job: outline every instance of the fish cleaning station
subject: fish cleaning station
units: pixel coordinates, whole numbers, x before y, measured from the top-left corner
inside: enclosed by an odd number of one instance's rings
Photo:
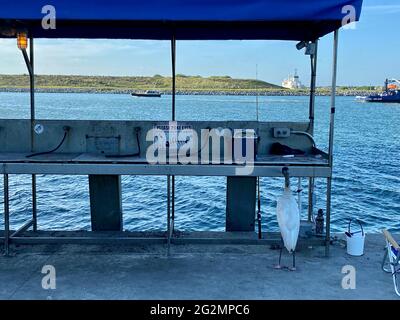
[[[0,14],[0,38],[15,38],[15,54],[25,61],[30,80],[30,119],[0,119],[0,173],[4,178],[4,229],[0,235],[7,255],[16,244],[121,244],[152,243],[165,244],[169,251],[174,244],[280,244],[280,233],[263,230],[261,211],[259,177],[282,177],[282,188],[285,180],[297,186],[299,180],[307,183],[308,206],[307,212],[302,212],[299,243],[325,247],[325,254],[329,254],[331,235],[331,191],[334,141],[335,101],[339,36],[339,30],[343,25],[360,19],[362,0],[285,1],[284,5],[273,0],[229,1],[204,0],[200,1],[177,0],[165,1],[97,1],[94,7],[93,2],[52,0],[52,5],[55,9],[55,28],[44,28],[42,9],[47,1],[20,0],[17,5],[4,1]],[[41,106],[35,102],[35,39],[142,39],[171,41],[171,121],[130,121],[59,120],[37,119],[35,110]],[[301,54],[309,55],[311,77],[308,122],[219,121],[176,121],[176,42],[187,40],[291,40]],[[80,236],[41,232],[37,214],[37,190],[36,175],[82,175],[88,177],[90,198],[91,230]],[[226,176],[226,233],[218,232],[215,237],[209,232],[178,232],[174,226],[175,216],[185,213],[175,211],[175,202],[179,195],[174,187],[177,176]],[[165,215],[168,229],[158,232],[125,232],[123,226],[121,175],[149,175],[165,177]],[[327,150],[321,150],[314,140],[318,45],[320,37],[333,33],[332,62],[332,81],[330,107],[325,110],[330,116]],[[10,176],[31,174],[32,215],[26,217],[26,223],[11,231]],[[315,179],[326,179],[327,187],[324,229],[317,234],[314,229],[316,210],[313,205]],[[196,149],[194,161],[187,163],[171,160],[172,145],[189,145]],[[165,162],[152,163],[147,156],[148,150],[157,143],[169,155]],[[149,139],[150,130],[165,132],[166,140]],[[220,141],[212,135],[212,128],[223,132]],[[231,161],[224,161],[227,155],[238,154],[237,147],[242,152]],[[192,137],[181,138],[181,131],[189,129]],[[198,144],[190,140],[196,135],[203,138]],[[345,18],[348,13],[354,12],[353,20]],[[174,142],[170,137],[175,133],[178,138]],[[250,163],[253,168],[249,171],[244,170]],[[214,162],[216,150],[219,161]]]

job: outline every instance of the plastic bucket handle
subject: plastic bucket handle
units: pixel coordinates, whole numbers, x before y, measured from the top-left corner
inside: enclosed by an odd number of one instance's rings
[[[352,235],[360,232],[361,231],[354,232],[352,233],[350,229],[351,223],[353,220],[354,219],[350,219],[348,225],[348,233]],[[362,225],[360,220],[359,219],[355,219],[355,220],[359,225],[361,229],[362,236],[364,236],[364,233]]]

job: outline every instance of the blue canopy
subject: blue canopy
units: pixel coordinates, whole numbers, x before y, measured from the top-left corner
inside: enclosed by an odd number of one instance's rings
[[[173,34],[178,39],[196,40],[229,39],[269,39],[292,40],[313,40],[340,28],[346,13],[341,12],[344,6],[354,6],[357,21],[361,14],[362,0],[187,0],[78,0],[19,0],[15,1],[0,0],[0,28],[18,28],[25,27],[37,38],[98,38],[121,39],[171,39]],[[56,13],[56,30],[43,29],[41,25],[42,19],[45,15],[41,10],[47,4],[54,6]],[[0,30],[0,37],[6,37],[11,35]]]

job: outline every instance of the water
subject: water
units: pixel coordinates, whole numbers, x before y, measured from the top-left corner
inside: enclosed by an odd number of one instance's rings
[[[353,97],[338,97],[337,101],[332,209],[332,231],[343,231],[349,218],[360,217],[368,231],[377,231],[384,227],[400,232],[400,104],[366,104],[355,102]],[[150,120],[169,120],[171,110],[171,96],[165,96],[159,99],[132,98],[128,95],[96,94],[37,94],[37,119]],[[88,230],[90,226],[90,216],[87,177],[75,176],[52,176],[38,175],[38,220],[40,229],[73,230]],[[224,230],[226,189],[224,177],[176,177],[176,228],[180,230]],[[123,192],[124,228],[128,230],[166,230],[166,177],[124,176],[122,180]],[[217,96],[177,96],[177,120],[256,120],[255,97]],[[259,97],[259,117],[261,121],[308,121],[308,97]],[[29,218],[31,205],[30,190],[30,177],[12,175],[10,179],[11,211],[12,226],[17,227]],[[261,178],[261,184],[263,225],[266,230],[277,230],[277,225],[275,214],[276,198],[282,191],[282,178]],[[0,93],[0,118],[29,118],[29,95],[24,93]],[[329,97],[317,97],[315,138],[318,146],[325,150],[328,143]],[[316,189],[317,199],[316,208],[325,208],[325,181],[318,178]],[[0,202],[3,203],[3,189],[0,185]],[[303,204],[305,205],[307,192],[305,187]],[[306,206],[302,215],[306,215]]]

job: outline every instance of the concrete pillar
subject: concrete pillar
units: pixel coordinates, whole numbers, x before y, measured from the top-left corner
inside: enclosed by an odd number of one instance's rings
[[[256,199],[256,185],[257,181],[256,177],[227,177],[227,190],[226,213],[226,231],[255,231],[255,221]]]
[[[121,183],[120,175],[89,175],[90,209],[91,207],[91,221],[92,231],[122,231],[123,226],[122,219]]]

